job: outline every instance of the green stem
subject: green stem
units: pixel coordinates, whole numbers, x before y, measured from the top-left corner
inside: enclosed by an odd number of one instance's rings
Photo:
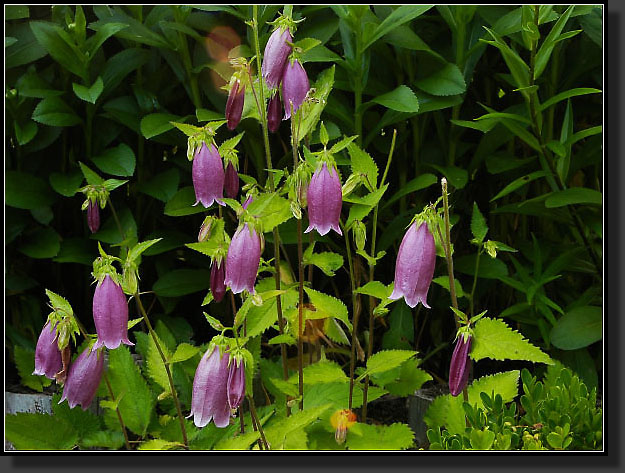
[[[375,305],[375,298],[371,296],[369,298],[370,313],[369,322],[369,340],[367,350],[367,359],[371,358],[374,339],[374,335],[375,318],[374,313]],[[383,187],[392,161],[396,141],[397,131],[395,128],[393,135],[390,149],[385,170],[380,183],[380,188]],[[373,222],[371,244],[371,256],[375,258],[376,246],[377,226],[378,212],[379,208],[377,203],[374,208]],[[362,422],[366,424],[367,410],[367,403],[369,380],[368,374],[364,381],[363,395]],[[369,264],[369,282],[374,281],[375,262]]]
[[[352,322],[353,326],[352,331],[352,337],[350,359],[350,381],[348,407],[351,411],[352,407],[353,395],[354,377],[357,336],[357,329],[360,311],[357,302],[357,297],[355,285],[354,271],[348,230],[341,224],[343,230],[349,269],[352,297],[352,302],[353,318]]]
[[[145,323],[158,351],[166,371],[172,396],[177,412],[178,417],[180,424],[184,446],[188,450],[188,442],[186,430],[180,404],[174,384],[169,363],[165,356],[156,334],[152,327],[147,314],[141,302],[138,287],[137,291],[134,295],[137,307],[142,316]]]
[[[474,313],[474,294],[476,289],[478,272],[479,268],[479,264],[480,256],[482,252],[482,247],[480,247],[477,252],[475,266],[475,270],[470,298],[470,317],[472,317]]]
[[[181,47],[182,59],[186,74],[190,84],[192,100],[195,108],[197,109],[201,108],[201,101],[197,77],[192,71],[192,62],[186,37],[182,32],[178,32],[178,37]],[[176,23],[183,24],[178,7],[174,7],[175,17]]]
[[[250,413],[255,422],[266,450],[270,450],[270,447],[266,439],[263,428],[256,412],[255,405],[254,401],[252,396],[247,396],[250,409]]]

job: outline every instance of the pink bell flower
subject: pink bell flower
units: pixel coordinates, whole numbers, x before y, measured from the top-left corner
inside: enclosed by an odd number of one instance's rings
[[[339,223],[342,204],[342,189],[338,171],[332,167],[330,171],[325,161],[321,166],[313,175],[308,186],[306,198],[307,198],[309,225],[305,232],[306,234],[315,228],[321,236],[326,235],[332,229],[342,236],[342,232]]]
[[[74,408],[76,405],[80,404],[83,410],[87,409],[93,401],[102,377],[104,365],[104,355],[101,350],[86,348],[70,365],[67,377],[59,404],[63,401],[67,400],[70,408]]]
[[[291,48],[286,42],[293,42],[292,36],[288,28],[282,30],[282,28],[277,28],[271,35],[266,45],[263,56],[262,71],[262,75],[267,84],[268,88],[273,89],[277,87],[282,77],[283,71],[289,55],[291,52]]]
[[[44,375],[50,379],[55,379],[55,375],[60,372],[63,368],[61,352],[58,347],[56,324],[53,328],[48,321],[44,326],[38,339],[35,352],[35,369],[32,374],[37,375]]]
[[[207,147],[206,143],[203,143],[199,151],[197,151],[193,160],[192,169],[192,177],[196,198],[195,206],[201,202],[206,209],[216,201],[220,205],[225,205],[222,201],[225,176],[222,160],[216,147],[212,143]]]
[[[122,343],[129,345],[135,345],[128,340],[128,307],[126,298],[120,285],[113,281],[110,275],[106,275],[104,279],[97,284],[93,298],[93,316],[98,337],[93,349],[96,349],[105,346],[109,349],[115,349]]]
[[[252,295],[255,291],[254,286],[260,262],[261,248],[261,240],[255,229],[251,228],[247,223],[238,228],[231,240],[227,255],[225,284],[227,284],[235,295],[246,289]]]
[[[306,72],[299,60],[295,59],[294,61],[287,61],[282,78],[282,92],[284,103],[285,113],[284,120],[291,118],[291,103],[294,114],[303,103],[310,88],[308,77]]]

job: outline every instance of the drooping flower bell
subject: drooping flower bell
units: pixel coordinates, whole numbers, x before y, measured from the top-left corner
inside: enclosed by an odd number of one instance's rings
[[[403,296],[408,305],[413,309],[420,301],[426,309],[431,307],[427,304],[427,294],[433,277],[436,256],[435,241],[426,223],[418,224],[415,220],[409,228],[403,238],[398,253],[395,270],[394,290],[389,299],[398,299]]]
[[[231,357],[229,369],[227,389],[228,401],[231,409],[237,409],[245,395],[245,366],[243,360],[240,358],[235,356]]]
[[[87,212],[87,220],[89,228],[91,233],[95,233],[99,230],[100,224],[100,217],[99,206],[97,201],[90,200],[88,205]]]
[[[238,227],[229,245],[227,256],[225,284],[227,284],[235,295],[246,289],[251,295],[255,293],[254,285],[259,267],[261,251],[261,239],[256,230],[246,223]]]
[[[225,176],[221,157],[217,149],[213,143],[208,146],[204,142],[193,158],[192,171],[192,176],[196,199],[195,205],[201,202],[206,209],[216,201],[220,205],[225,205],[222,201]]]
[[[229,354],[217,346],[212,346],[206,351],[197,367],[193,384],[191,414],[197,427],[205,427],[212,419],[216,426],[222,428],[229,425],[231,411],[228,400],[229,358]]]
[[[284,28],[278,27],[271,35],[264,50],[262,68],[262,75],[267,84],[268,88],[273,89],[277,87],[282,77],[283,71],[289,55],[292,49],[286,42],[292,43],[293,39],[289,28]]]
[[[104,354],[102,350],[86,348],[75,360],[70,366],[59,405],[62,401],[67,400],[70,408],[74,408],[79,403],[84,411],[90,406],[94,398],[101,380],[104,366]]]
[[[57,329],[56,324],[52,327],[49,321],[44,326],[38,339],[35,352],[35,369],[32,374],[37,375],[44,375],[50,379],[55,379],[55,375],[63,370],[63,366],[61,353],[58,347],[57,336]]]
[[[304,101],[309,90],[310,86],[307,73],[298,59],[287,61],[282,78],[282,92],[284,103],[285,113],[284,120],[291,118],[291,105],[295,114]]]
[[[127,301],[121,286],[114,281],[108,273],[97,285],[95,291],[93,299],[93,316],[98,337],[93,349],[96,349],[105,346],[109,349],[115,349],[122,343],[129,345],[135,345],[128,340],[128,308]]]
[[[342,204],[342,188],[338,172],[332,165],[329,171],[326,161],[322,165],[313,175],[308,186],[306,198],[307,198],[309,225],[305,232],[307,233],[314,229],[322,236],[326,234],[332,229],[340,235],[343,235],[339,225],[339,221]]]
[[[282,118],[282,104],[279,93],[277,91],[270,99],[268,105],[267,115],[268,123],[268,128],[272,133],[276,133],[279,129]]]
[[[226,105],[225,114],[228,129],[233,130],[237,127],[241,119],[245,98],[245,86],[239,79],[235,79],[232,84],[229,93]]]
[[[470,334],[462,334],[457,339],[455,348],[451,358],[449,377],[449,388],[452,396],[456,396],[461,393],[467,384],[470,367],[470,363],[469,354],[471,346],[472,338]]]
[[[348,409],[343,409],[338,411],[337,411],[331,416],[330,421],[332,426],[335,430],[335,441],[339,444],[345,443],[346,438],[348,429],[352,427],[356,423],[357,419],[356,414],[352,411]]]
[[[240,186],[238,173],[232,161],[228,161],[225,172],[225,176],[224,187],[226,197],[233,199],[236,198],[239,191]]]
[[[211,267],[210,286],[213,297],[216,302],[221,302],[226,292],[226,286],[224,282],[225,276],[226,270],[225,272],[226,264],[224,260],[218,261],[218,259],[213,259]]]

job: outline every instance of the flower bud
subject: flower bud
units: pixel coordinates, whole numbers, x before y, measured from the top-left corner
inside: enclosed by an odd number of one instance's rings
[[[279,93],[277,91],[274,96],[270,98],[268,105],[267,114],[268,124],[268,128],[272,133],[276,133],[279,129],[282,118],[282,104]]]
[[[225,175],[224,187],[225,193],[227,198],[235,199],[239,191],[240,186],[238,173],[231,161],[229,161],[226,168]]]
[[[241,84],[240,80],[235,80],[230,89],[226,105],[225,114],[228,130],[235,130],[241,119],[245,97],[245,86]]]
[[[335,439],[338,444],[342,444],[345,442],[348,429],[356,423],[357,418],[355,413],[348,409],[343,409],[335,412],[332,416],[330,420],[332,426],[335,430]]]
[[[220,205],[224,205],[222,201],[225,176],[222,160],[217,149],[212,142],[207,148],[206,143],[202,143],[201,147],[196,153],[193,160],[192,169],[192,176],[196,199],[195,205],[201,202],[206,209],[216,201]]]
[[[252,195],[249,195],[246,199],[242,206],[243,209],[247,209],[248,206],[253,202],[253,198]]]
[[[104,355],[101,350],[87,348],[82,352],[70,366],[61,399],[58,404],[67,399],[70,408],[74,408],[79,403],[84,411],[90,406],[94,398],[101,380],[104,366]]]
[[[260,262],[261,248],[261,240],[255,229],[252,228],[246,223],[239,227],[232,238],[227,254],[225,283],[232,291],[235,295],[241,292],[246,289],[250,294],[254,294],[254,286]]]
[[[212,263],[210,281],[210,286],[213,297],[216,302],[221,302],[226,292],[226,287],[224,283],[225,275],[225,266],[226,266],[224,261],[219,261],[218,262],[216,258]]]
[[[363,251],[365,246],[366,240],[366,228],[365,224],[361,221],[355,221],[353,229],[354,237],[356,244],[356,246],[359,251]]]
[[[54,379],[56,374],[63,369],[61,353],[58,347],[57,338],[57,324],[52,325],[48,321],[44,326],[38,339],[35,352],[35,369],[32,374],[37,375],[44,375],[50,379]]]
[[[458,337],[452,357],[450,365],[449,382],[449,388],[452,396],[456,396],[461,393],[466,386],[468,381],[468,377],[470,366],[469,352],[471,347],[472,338],[470,334],[466,336],[466,341],[464,335],[462,334]]]
[[[295,59],[294,61],[287,61],[282,78],[282,92],[284,101],[285,113],[284,119],[289,119],[291,116],[291,105],[293,109],[294,114],[303,103],[310,88],[308,77],[304,69],[299,60]]]
[[[98,337],[93,349],[97,349],[104,345],[110,349],[115,349],[122,343],[129,345],[135,345],[128,340],[128,307],[126,298],[121,287],[107,274],[102,281],[99,282],[95,290],[93,301],[93,316]]]
[[[341,184],[338,172],[333,166],[328,170],[327,163],[324,162],[321,168],[316,171],[313,175],[308,186],[307,197],[309,225],[305,232],[307,233],[314,229],[322,236],[326,234],[332,229],[340,235],[343,235],[339,225],[339,221],[342,204],[342,197]]]
[[[292,49],[287,43],[294,41],[288,28],[284,29],[278,27],[271,35],[264,50],[262,68],[262,75],[267,84],[268,88],[272,89],[276,88],[281,80],[286,61]]]
[[[210,233],[214,217],[210,216],[209,216],[204,219],[204,220],[200,228],[198,235],[198,242],[202,242],[206,240],[210,237]]]
[[[230,370],[228,364],[230,358],[228,353],[221,353],[222,349],[218,347],[212,346],[205,353],[197,367],[193,384],[191,414],[194,418],[194,424],[201,428],[206,426],[212,419],[217,427],[223,428],[229,425],[231,415],[228,390]]]
[[[231,409],[237,409],[245,395],[245,366],[243,360],[233,357],[230,363],[229,369],[227,389],[228,401]]]
[[[99,230],[100,222],[100,217],[99,208],[97,200],[93,200],[89,199],[89,202],[87,210],[87,220],[89,228],[91,233],[95,233]]]
[[[403,296],[408,305],[413,309],[420,301],[426,309],[431,307],[427,304],[427,295],[433,276],[435,265],[436,253],[435,242],[426,222],[418,225],[416,221],[409,228],[403,238],[398,253],[395,270],[394,290],[389,299],[398,299]]]

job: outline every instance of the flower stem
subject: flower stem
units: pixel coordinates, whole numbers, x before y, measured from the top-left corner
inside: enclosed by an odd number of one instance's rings
[[[184,418],[181,409],[176,390],[174,386],[173,380],[170,367],[161,346],[149,320],[148,316],[141,302],[138,288],[134,296],[137,307],[142,316],[145,323],[158,351],[166,371],[173,399],[177,412],[181,428],[183,442],[186,449],[188,449],[188,442],[186,430],[184,423]]]
[[[372,296],[369,297],[370,312],[369,323],[369,342],[367,348],[367,360],[371,357],[373,348],[375,320],[374,312],[375,306],[375,298]],[[375,258],[376,246],[377,226],[378,212],[379,208],[377,203],[374,208],[372,227],[371,250],[371,256]],[[385,170],[379,187],[383,187],[389,170],[393,155],[396,141],[397,131],[395,128],[393,135],[390,149]],[[369,376],[367,375],[364,381],[363,395],[362,422],[366,424],[367,410],[367,401],[369,381]],[[369,282],[374,281],[375,262],[369,263]]]
[[[253,398],[249,395],[247,396],[248,400],[250,409],[250,413],[257,426],[261,438],[266,450],[270,450],[270,447],[266,439],[263,428],[256,412],[255,405]]]
[[[352,409],[353,398],[354,376],[357,336],[357,327],[359,319],[359,313],[360,311],[357,302],[357,297],[355,285],[354,271],[348,230],[341,224],[345,238],[346,251],[347,255],[350,276],[352,299],[353,320],[351,349],[350,358],[350,383],[349,392],[348,409]]]

